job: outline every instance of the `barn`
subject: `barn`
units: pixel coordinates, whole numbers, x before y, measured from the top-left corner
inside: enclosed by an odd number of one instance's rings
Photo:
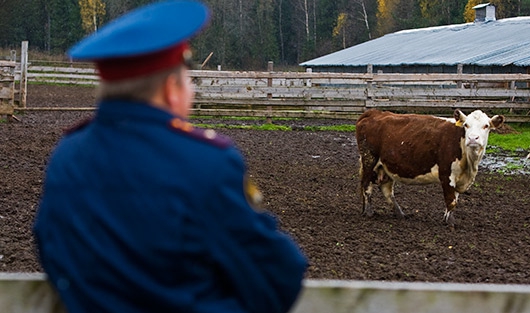
[[[380,72],[387,73],[450,73],[485,74],[500,74],[511,73],[530,74],[530,17],[516,17],[497,20],[495,16],[495,6],[488,3],[475,6],[475,21],[470,23],[458,24],[417,29],[404,30],[389,34],[300,64],[302,67],[311,68],[313,72],[366,73],[369,65],[374,73]]]

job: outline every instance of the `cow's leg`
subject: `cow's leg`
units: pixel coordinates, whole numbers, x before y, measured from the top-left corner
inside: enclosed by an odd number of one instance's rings
[[[362,214],[366,215],[370,217],[374,214],[371,204],[371,199],[372,191],[373,189],[371,184],[365,189],[363,186],[362,195],[363,201],[363,205]]]
[[[360,148],[361,152],[360,163],[361,192],[361,196],[363,201],[362,213],[368,216],[372,216],[374,212],[371,206],[372,185],[376,180],[376,173],[373,171],[377,161],[375,157],[364,149]]]
[[[386,199],[389,204],[393,205],[395,217],[396,216],[401,218],[405,216],[401,208],[397,202],[394,196],[393,188],[395,182],[391,179],[390,178],[382,181],[380,188]]]
[[[446,208],[444,215],[444,219],[447,224],[452,228],[454,228],[455,224],[454,211],[455,207],[456,207],[459,194],[455,189],[448,184],[442,184],[443,191]]]

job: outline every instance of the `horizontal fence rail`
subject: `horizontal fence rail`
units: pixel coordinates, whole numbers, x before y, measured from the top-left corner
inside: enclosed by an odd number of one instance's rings
[[[355,119],[367,109],[374,108],[403,112],[449,115],[457,108],[469,110],[481,109],[489,113],[504,114],[509,122],[530,122],[530,74],[444,74],[347,73],[291,72],[276,72],[272,71],[260,72],[191,70],[190,74],[196,90],[196,100],[192,111],[194,115],[221,116],[293,117]],[[93,68],[85,68],[50,66],[37,66],[29,65],[27,75],[29,82],[64,84],[98,85],[97,71]],[[46,108],[34,108],[36,110],[46,110]],[[21,108],[29,111],[33,108]],[[59,108],[47,108],[54,111]]]
[[[322,280],[304,280],[301,294],[289,313],[321,313],[325,312],[340,313],[377,313],[381,312],[392,313],[427,312],[491,313],[508,312],[530,313],[530,285],[474,284],[403,282],[357,281]],[[46,275],[39,273],[0,273],[0,312],[62,313],[66,312],[57,294],[46,280]]]

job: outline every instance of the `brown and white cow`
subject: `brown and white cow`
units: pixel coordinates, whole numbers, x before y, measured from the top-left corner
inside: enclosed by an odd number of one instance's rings
[[[497,115],[490,118],[479,109],[466,116],[459,110],[455,110],[453,119],[413,114],[397,114],[375,110],[369,110],[362,114],[356,123],[356,137],[360,154],[360,167],[363,213],[369,216],[374,215],[371,206],[372,183],[378,184],[388,203],[394,205],[394,213],[400,217],[405,216],[394,197],[393,187],[396,181],[408,184],[424,184],[439,183],[442,187],[446,208],[444,219],[453,228],[455,220],[453,214],[459,195],[468,189],[475,179],[479,164],[484,154],[490,130],[504,124],[504,116]]]

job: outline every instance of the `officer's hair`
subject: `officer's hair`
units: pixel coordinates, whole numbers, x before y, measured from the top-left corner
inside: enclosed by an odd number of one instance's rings
[[[101,80],[96,92],[96,97],[98,101],[105,99],[116,99],[137,101],[144,102],[148,102],[155,94],[160,86],[164,84],[169,75],[173,74],[177,74],[177,83],[181,84],[182,71],[186,66],[178,66],[173,68],[157,72],[153,74],[130,79],[126,79],[117,81],[102,81]]]

